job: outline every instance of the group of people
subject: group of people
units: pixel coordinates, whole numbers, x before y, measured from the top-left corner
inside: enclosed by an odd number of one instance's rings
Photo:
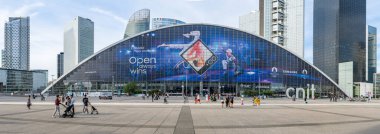
[[[73,95],[69,96],[65,96],[66,100],[64,107],[65,105],[66,109],[64,112],[66,113],[70,111],[71,111],[74,116],[75,112],[75,100],[73,96]],[[93,106],[91,104],[89,100],[89,98],[87,98],[87,95],[84,95],[84,98],[82,99],[83,105],[83,113],[85,113],[89,114],[88,106],[89,107],[90,105],[92,109],[91,114],[93,114],[95,112],[97,115],[98,113],[97,109]],[[61,115],[60,110],[60,105],[62,105],[62,101],[60,96],[58,95],[56,95],[55,104],[55,111],[53,115],[52,116],[54,119],[56,116],[57,111],[60,118]]]
[[[222,106],[223,109],[224,103],[225,103],[226,108],[233,108],[234,100],[234,96],[231,96],[229,95],[225,97],[225,102],[223,99],[221,100]]]

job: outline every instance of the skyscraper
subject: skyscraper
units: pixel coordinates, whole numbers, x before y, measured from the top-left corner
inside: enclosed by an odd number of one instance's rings
[[[367,30],[367,50],[367,69],[368,67],[367,71],[366,76],[367,74],[367,78],[366,78],[368,82],[373,83],[374,72],[375,74],[377,71],[377,35],[377,31],[376,27],[375,27],[368,25]]]
[[[152,29],[157,29],[157,28],[169,26],[181,24],[185,24],[185,22],[179,20],[168,18],[152,18]]]
[[[57,78],[59,78],[62,74],[63,76],[64,70],[63,72],[64,68],[63,70],[64,66],[64,54],[65,53],[61,52],[57,55]]]
[[[257,11],[253,11],[247,14],[243,15],[239,17],[239,29],[249,32],[254,34],[259,35],[260,29],[260,12],[256,10]]]
[[[71,22],[65,27],[64,34],[64,73],[68,72],[72,69],[80,62],[88,57],[94,53],[94,22],[89,19],[80,17],[78,16]]]
[[[150,24],[150,10],[148,9],[142,9],[137,11],[130,17],[125,31],[124,38],[130,37],[138,33],[149,30]]]
[[[30,60],[30,22],[29,17],[10,17],[8,22],[5,23],[5,31],[4,29],[5,35],[5,42],[5,46],[3,51],[2,49],[2,66],[5,68],[10,69],[29,70]]]
[[[301,57],[305,56],[304,55],[304,0],[259,0],[260,20],[260,35],[269,40],[271,40],[278,44],[282,45],[292,52],[296,54]]]
[[[314,64],[331,78],[337,82],[338,82],[338,67],[339,63],[348,62],[353,61],[353,82],[362,82],[366,81],[366,33],[366,0],[314,0],[314,14],[313,53],[313,60]]]

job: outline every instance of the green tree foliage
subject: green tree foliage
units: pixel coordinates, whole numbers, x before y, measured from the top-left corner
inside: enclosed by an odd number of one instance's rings
[[[254,90],[245,90],[243,94],[246,96],[250,97],[255,96],[259,95],[258,94],[258,92]]]
[[[264,95],[269,96],[271,96],[275,93],[271,90],[265,90],[261,93]]]
[[[138,90],[137,83],[133,82],[130,82],[124,86],[124,92],[128,94],[129,95],[135,94]]]

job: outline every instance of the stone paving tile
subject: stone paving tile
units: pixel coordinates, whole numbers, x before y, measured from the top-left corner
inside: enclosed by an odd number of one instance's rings
[[[193,122],[195,134],[209,134],[242,134],[248,133],[259,134],[275,133],[284,134],[317,134],[321,133],[328,134],[363,134],[371,133],[378,134],[380,131],[380,106],[277,106],[262,106],[258,108],[251,106],[242,107],[238,106],[231,109],[222,109],[218,106],[195,105],[197,106],[190,106],[191,116]],[[28,110],[22,105],[0,105],[0,134],[7,133],[57,134],[78,133],[82,134],[99,133],[130,134],[170,134],[174,133],[181,112],[182,106],[170,106],[166,105],[154,106],[98,106],[100,115],[89,115],[78,112],[76,117],[71,119],[55,118],[50,118],[54,110],[51,106],[33,106],[32,110]],[[75,110],[82,111],[79,105]]]

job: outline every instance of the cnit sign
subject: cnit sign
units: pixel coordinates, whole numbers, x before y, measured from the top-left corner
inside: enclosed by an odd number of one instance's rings
[[[294,96],[297,98],[299,98],[299,94],[301,91],[303,96],[302,98],[308,97],[306,98],[309,99],[310,93],[311,90],[311,99],[314,99],[315,97],[315,91],[316,89],[314,88],[314,84],[311,84],[311,88],[309,83],[308,85],[307,83],[307,88],[306,90],[302,88],[295,88],[291,87],[287,88],[286,93],[286,95],[288,98],[292,98],[289,94],[290,91],[295,91],[296,95]]]

